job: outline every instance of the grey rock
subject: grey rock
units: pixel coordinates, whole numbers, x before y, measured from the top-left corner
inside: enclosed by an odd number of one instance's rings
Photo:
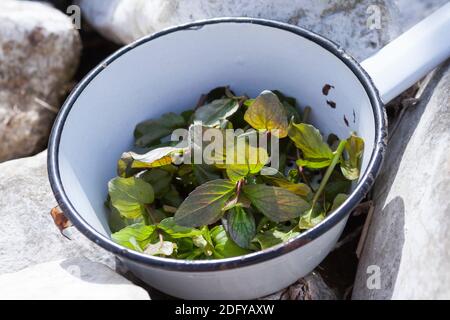
[[[22,159],[8,161],[0,164],[0,274],[18,271],[35,264],[75,257],[86,257],[96,262],[102,262],[113,268],[115,263],[113,256],[86,238],[74,228],[70,228],[72,240],[68,240],[59,232],[50,215],[51,208],[57,205],[48,181],[46,165],[46,151],[35,156]]]
[[[260,300],[338,300],[336,292],[327,285],[319,274],[314,272],[299,280],[294,284],[287,288],[271,295],[263,298]]]
[[[397,6],[399,11],[399,21],[402,28],[405,31],[410,28],[415,24],[430,15],[436,10],[448,2],[448,0],[394,0]]]
[[[104,265],[99,263],[96,263],[84,258],[72,258],[70,259],[39,264],[15,273],[11,273],[0,275],[0,300],[14,300],[18,299],[33,300],[37,299],[42,300],[149,300],[148,293],[143,289],[133,284]]]
[[[30,155],[43,150],[46,145],[52,122],[59,108],[60,100],[66,92],[69,82],[74,74],[78,64],[81,47],[80,39],[68,16],[49,6],[38,2],[7,0],[1,0],[0,5],[0,142],[0,162],[11,159]]]
[[[225,0],[221,1],[213,0],[186,1],[180,0],[104,0],[98,1],[78,0],[74,2],[81,6],[85,19],[105,36],[119,43],[129,43],[141,37],[168,27],[206,18],[242,16],[272,19],[308,28],[331,39],[340,44],[358,59],[366,58],[399,34],[400,29],[396,19],[397,9],[391,0],[355,0],[349,1],[333,0],[327,1],[305,0]]]
[[[450,149],[450,61],[436,72],[423,92],[417,105],[409,107],[391,136],[383,169],[376,183],[374,190],[375,209],[359,264],[352,299],[450,299],[450,219],[450,163],[449,159]]]

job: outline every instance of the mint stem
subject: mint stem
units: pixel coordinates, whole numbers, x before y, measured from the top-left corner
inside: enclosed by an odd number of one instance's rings
[[[347,140],[341,140],[334,154],[334,156],[332,160],[330,165],[325,173],[317,191],[314,196],[312,202],[312,207],[310,208],[314,208],[314,207],[322,193],[330,177],[333,172],[335,167],[339,161],[342,154],[344,150]]]

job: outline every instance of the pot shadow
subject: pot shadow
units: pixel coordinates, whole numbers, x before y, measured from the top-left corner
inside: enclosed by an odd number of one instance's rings
[[[392,298],[401,263],[403,248],[405,240],[405,204],[403,198],[397,196],[384,206],[375,207],[371,222],[372,228],[369,229],[365,242],[365,247],[359,261],[358,270],[354,287],[352,299],[361,300],[389,300]],[[377,225],[377,229],[372,227]],[[370,244],[370,250],[367,249]]]
[[[127,284],[122,277],[113,270],[101,263],[94,262],[89,260],[85,258],[78,257],[74,257],[61,261],[60,264],[61,268],[65,270],[68,274],[81,280],[86,282],[100,284],[109,284],[113,285],[122,284]],[[105,273],[105,270],[110,271]]]
[[[403,248],[405,241],[405,206],[403,198],[398,196],[393,199],[385,206],[374,213],[379,220],[376,225],[380,228],[374,232],[375,240],[369,243],[375,243],[379,245],[378,250],[379,257],[373,261],[381,261],[380,272],[381,287],[378,294],[382,295],[384,299],[391,299],[392,297],[398,275],[401,262]]]

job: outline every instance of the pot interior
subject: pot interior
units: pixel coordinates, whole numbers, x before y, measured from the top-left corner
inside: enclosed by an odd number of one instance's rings
[[[73,104],[67,117],[60,137],[58,154],[60,178],[68,199],[82,218],[100,233],[106,236],[110,234],[104,202],[107,195],[107,182],[116,175],[116,164],[122,152],[130,150],[133,145],[133,131],[136,124],[147,119],[157,117],[166,112],[179,112],[194,107],[200,95],[217,86],[229,85],[237,94],[247,94],[252,97],[257,96],[263,89],[278,89],[287,95],[295,97],[301,106],[312,106],[310,121],[319,128],[324,136],[333,133],[346,139],[352,130],[365,139],[365,148],[362,167],[364,173],[374,149],[375,123],[372,107],[365,89],[350,68],[339,58],[321,46],[293,32],[270,26],[245,22],[222,22],[167,33],[148,41],[142,41],[131,50],[125,50],[99,69],[90,81],[86,81],[77,92],[78,96],[69,100]],[[321,92],[326,83],[335,87],[326,96]],[[334,101],[336,108],[330,107]]]

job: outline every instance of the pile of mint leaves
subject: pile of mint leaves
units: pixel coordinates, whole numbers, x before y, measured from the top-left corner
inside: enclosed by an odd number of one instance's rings
[[[332,133],[325,142],[318,129],[308,123],[310,108],[306,107],[300,110],[295,99],[284,95],[276,90],[270,91],[266,90],[254,99],[244,96],[237,96],[227,87],[219,87],[202,96],[194,109],[185,111],[180,114],[166,113],[159,118],[145,121],[136,126],[134,134],[136,147],[145,152],[125,152],[118,162],[118,176],[108,183],[109,195],[105,203],[110,210],[109,221],[113,240],[121,245],[145,254],[180,259],[220,259],[238,256],[265,249],[287,241],[318,224],[346,200],[353,181],[359,177],[364,144],[363,139],[350,132],[347,139],[341,140]],[[259,134],[269,134],[275,129],[279,139],[280,168],[269,175],[261,173],[266,169],[270,155],[266,147],[254,163],[227,165],[177,163],[174,157],[193,150],[180,147],[167,139],[175,129],[184,128],[191,130],[200,120],[202,128],[233,129],[240,128],[247,130],[252,128]]]

